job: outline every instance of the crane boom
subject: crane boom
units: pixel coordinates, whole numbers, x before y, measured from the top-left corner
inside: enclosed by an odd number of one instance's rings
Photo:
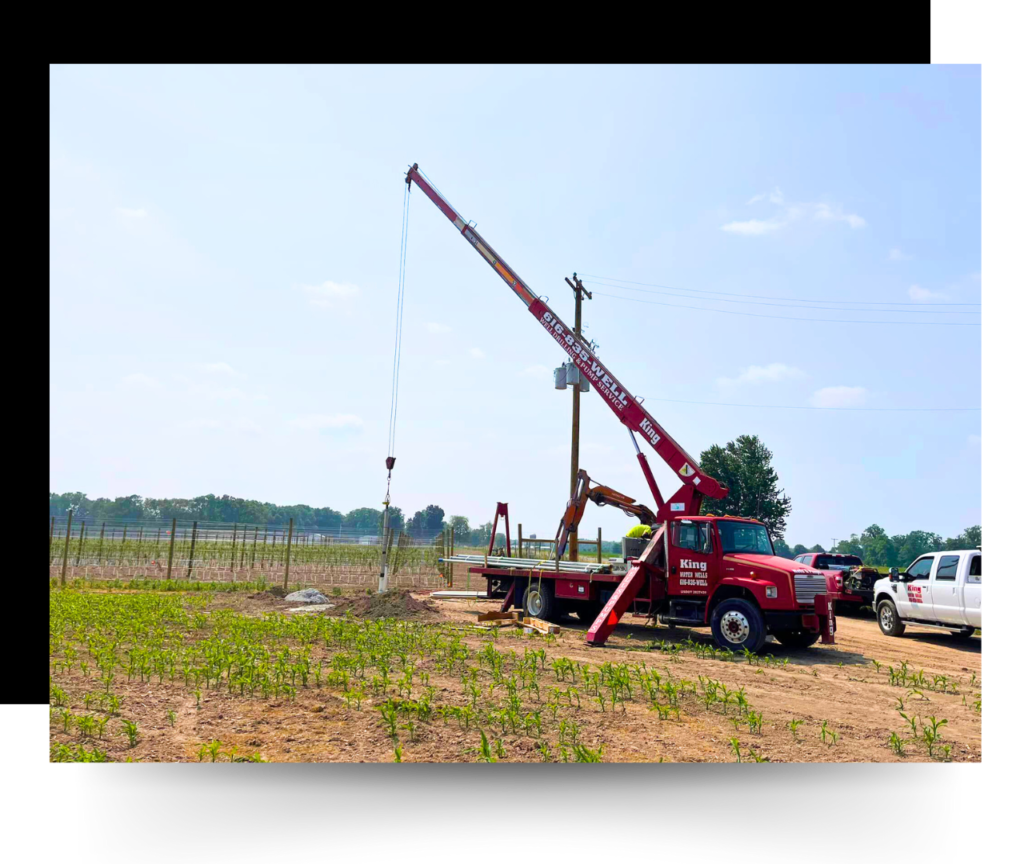
[[[686,452],[630,393],[595,354],[586,340],[579,338],[523,280],[456,210],[414,164],[406,175],[406,184],[415,183],[455,226],[464,237],[511,288],[532,314],[564,350],[620,420],[630,431],[641,467],[658,507],[658,518],[663,521],[671,514],[697,515],[704,496],[718,499],[724,497],[728,490],[715,479],[701,470],[697,461]],[[646,459],[632,434],[639,433],[684,482],[679,490],[667,500],[663,499]]]

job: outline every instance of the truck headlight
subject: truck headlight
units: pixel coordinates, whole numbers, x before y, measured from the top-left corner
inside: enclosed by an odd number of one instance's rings
[[[766,597],[771,599],[777,597],[777,586],[766,586]]]

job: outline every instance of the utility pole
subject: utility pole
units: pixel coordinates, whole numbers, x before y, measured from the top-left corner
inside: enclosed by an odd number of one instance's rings
[[[570,498],[574,494],[579,465],[579,427],[580,405],[580,383],[577,375],[577,382],[573,384],[571,460],[570,485]],[[573,291],[575,300],[574,334],[577,340],[582,340],[582,307],[583,295],[592,300],[592,294],[585,289],[582,282],[574,272],[572,282],[568,278],[564,279]],[[574,532],[569,535],[568,560],[573,561],[578,561],[578,533]]]

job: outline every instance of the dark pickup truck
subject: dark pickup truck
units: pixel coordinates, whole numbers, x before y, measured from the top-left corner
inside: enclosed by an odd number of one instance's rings
[[[858,556],[848,554],[830,553],[807,553],[796,556],[795,561],[818,570],[842,572],[842,591],[837,601],[838,610],[852,611],[874,602],[874,583],[884,575],[874,568],[865,566]]]

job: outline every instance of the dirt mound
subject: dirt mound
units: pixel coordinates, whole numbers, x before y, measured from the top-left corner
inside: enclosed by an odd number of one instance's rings
[[[285,599],[285,595],[288,594],[283,585],[272,585],[266,591],[262,591],[257,594],[249,594],[249,600],[260,600],[266,603],[274,603]]]
[[[413,597],[410,591],[395,589],[381,594],[367,594],[334,598],[336,606],[324,614],[331,616],[339,616],[347,612],[360,617],[375,618],[388,618],[403,619],[434,616],[439,614],[431,603]]]

